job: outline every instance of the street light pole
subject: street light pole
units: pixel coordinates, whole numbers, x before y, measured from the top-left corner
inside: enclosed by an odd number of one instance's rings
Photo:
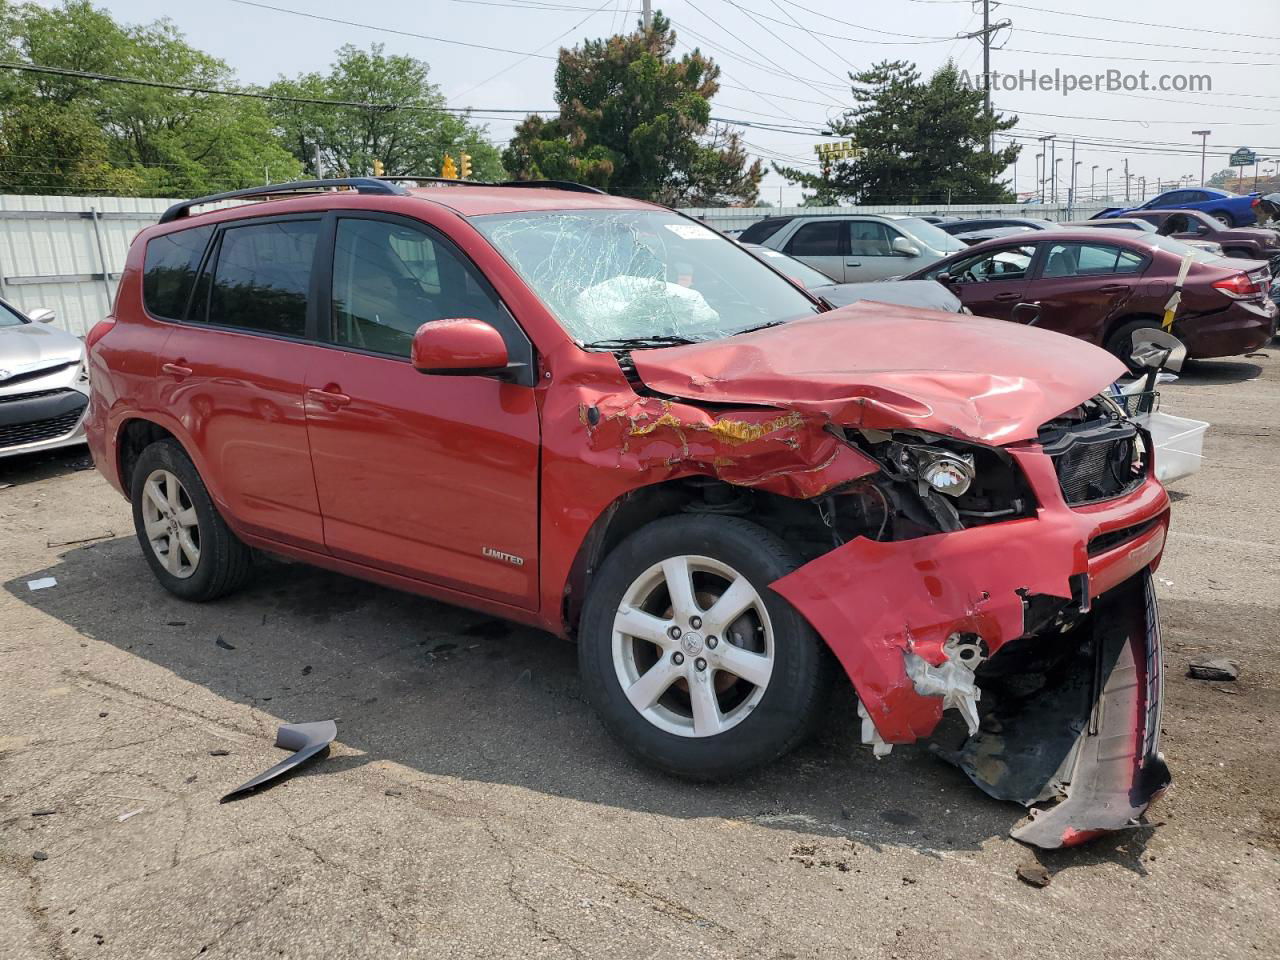
[[[1052,166],[1052,144],[1056,135],[1051,134],[1038,137],[1042,145],[1042,150],[1049,154],[1046,158],[1044,168],[1044,179],[1042,180],[1041,197],[1042,203],[1045,202],[1045,192],[1043,184],[1048,178],[1050,170]],[[1045,146],[1046,140],[1050,146]]]
[[[1057,194],[1057,188],[1059,179],[1058,166],[1065,158],[1058,158],[1053,160],[1052,175],[1052,180],[1053,202],[1057,203],[1058,199]]]
[[[1205,161],[1207,142],[1207,136],[1212,134],[1212,130],[1198,130],[1191,133],[1202,138],[1202,152],[1201,175],[1201,187],[1205,186],[1206,182],[1205,169]]]
[[[1096,172],[1100,165],[1092,165],[1091,172],[1091,177],[1090,202],[1096,202]]]
[[[1043,163],[1044,153],[1037,153],[1035,156],[1036,182],[1038,189],[1040,203],[1043,205],[1045,201],[1044,190]]]
[[[1108,167],[1105,172],[1104,193],[1105,198],[1109,201],[1110,197],[1109,187],[1110,175],[1114,168]]]

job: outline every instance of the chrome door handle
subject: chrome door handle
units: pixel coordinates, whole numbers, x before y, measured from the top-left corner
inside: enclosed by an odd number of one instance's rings
[[[306,394],[307,398],[323,404],[330,407],[339,408],[347,405],[351,403],[351,398],[347,395],[338,392],[318,389],[308,389]]]
[[[161,368],[162,372],[179,379],[191,376],[193,372],[192,368],[176,363],[164,363]]]

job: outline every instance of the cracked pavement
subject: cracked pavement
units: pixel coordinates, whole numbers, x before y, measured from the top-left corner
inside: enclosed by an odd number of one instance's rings
[[[1274,654],[1280,610],[1280,523],[1274,478],[1280,468],[1280,349],[1268,356],[1197,365],[1163,391],[1167,411],[1211,421],[1202,473],[1175,486],[1174,528],[1159,576],[1168,668],[1164,745],[1176,787],[1150,814],[1159,823],[1074,850],[1037,855],[1054,878],[1045,890],[1018,881],[1015,868],[1038,857],[1006,836],[1020,810],[988,798],[919,745],[877,762],[858,742],[851,700],[839,698],[821,740],[735,785],[685,785],[638,767],[610,742],[579,694],[573,648],[537,632],[299,565],[263,562],[245,592],[208,606],[182,604],[153,581],[132,535],[128,506],[74,452],[0,465],[0,960],[81,958],[320,957],[712,957],[1006,957],[1011,951],[1042,957],[1234,958],[1280,956],[1280,759],[1273,744],[1280,685]],[[339,736],[329,757],[262,793],[219,806],[220,795],[283,757],[273,745],[277,724],[337,717]],[[1241,680],[1219,685],[1186,679],[1186,661],[1204,653],[1239,660]],[[56,576],[57,587],[31,592],[27,581]]]

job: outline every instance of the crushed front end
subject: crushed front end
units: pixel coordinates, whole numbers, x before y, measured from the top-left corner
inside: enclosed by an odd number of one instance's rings
[[[1158,748],[1162,673],[1158,623],[1151,577],[1165,545],[1169,500],[1153,474],[1150,440],[1106,397],[1096,397],[1041,427],[1035,438],[995,447],[909,430],[845,429],[845,440],[881,464],[881,471],[826,499],[835,547],[771,585],[811,622],[840,660],[858,693],[864,738],[880,754],[934,733],[946,709],[956,709],[969,734],[956,750],[939,750],[992,796],[1028,805],[1046,804],[1012,835],[1040,847],[1064,847],[1131,825],[1170,782]],[[883,503],[880,524],[868,504]]]

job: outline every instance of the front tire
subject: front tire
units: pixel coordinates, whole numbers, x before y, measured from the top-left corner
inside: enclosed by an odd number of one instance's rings
[[[138,458],[131,479],[131,495],[135,528],[143,553],[156,578],[171,594],[197,603],[216,599],[241,587],[250,572],[251,552],[232,532],[217,511],[194,464],[176,441],[162,440],[147,446]]]
[[[794,748],[815,728],[831,685],[832,659],[813,629],[769,584],[793,570],[799,563],[784,542],[758,525],[739,518],[681,515],[655,521],[630,536],[607,557],[591,584],[579,633],[579,662],[584,690],[612,735],[640,759],[666,772],[700,781],[734,777],[773,760]]]

